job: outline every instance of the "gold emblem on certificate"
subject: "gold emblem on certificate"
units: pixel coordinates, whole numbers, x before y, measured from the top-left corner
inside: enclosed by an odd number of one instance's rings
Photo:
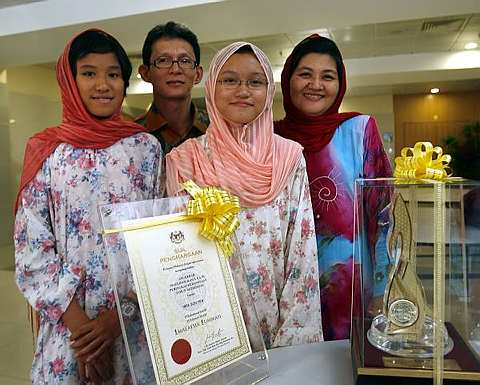
[[[415,245],[411,220],[406,203],[400,193],[396,193],[393,198],[390,209],[390,227],[387,239],[387,249],[391,264],[388,282],[384,293],[382,314],[375,317],[367,334],[368,341],[377,348],[397,356],[430,358],[433,354],[434,342],[434,323],[427,303],[423,286],[416,272],[416,262]],[[449,353],[453,347],[453,343],[444,326],[444,348],[445,354]]]
[[[216,243],[198,234],[198,222],[184,219],[176,222],[175,214],[163,217],[148,218],[151,223],[161,223],[164,217],[166,223],[149,227],[145,219],[126,222],[123,226],[132,227],[142,224],[139,229],[125,232],[124,236],[151,355],[157,382],[161,384],[181,384],[194,381],[251,353],[248,337],[227,259]]]

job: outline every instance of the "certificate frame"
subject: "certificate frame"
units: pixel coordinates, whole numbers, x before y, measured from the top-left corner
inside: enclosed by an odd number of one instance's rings
[[[250,325],[247,336],[242,316],[242,310],[254,302],[251,298],[239,300],[236,293],[239,285],[245,284],[246,279],[241,256],[235,254],[228,261],[213,241],[207,241],[214,246],[225,282],[231,309],[234,314],[235,330],[240,331],[237,347],[191,368],[172,375],[172,371],[167,371],[165,349],[162,345],[154,314],[153,304],[155,300],[151,295],[145,269],[142,265],[141,258],[135,257],[130,240],[132,233],[152,232],[152,228],[168,227],[169,223],[157,224],[166,218],[170,218],[170,224],[177,221],[184,214],[188,196],[100,206],[99,211],[102,222],[114,293],[133,384],[183,384],[187,383],[200,384],[216,383],[221,384],[253,384],[269,376],[268,356],[264,344],[258,345],[258,341],[262,339],[257,317],[249,313],[248,318],[255,326]],[[232,277],[231,263],[242,265],[243,277]],[[181,226],[194,223],[184,219]],[[257,342],[250,348],[249,339]]]

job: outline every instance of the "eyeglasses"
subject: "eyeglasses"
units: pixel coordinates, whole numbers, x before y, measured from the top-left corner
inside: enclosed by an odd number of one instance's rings
[[[177,63],[180,68],[185,69],[193,69],[197,66],[196,61],[188,57],[182,57],[175,60],[171,57],[167,56],[162,56],[149,63],[159,69],[164,69],[169,68],[175,63]]]
[[[217,83],[221,84],[225,89],[235,89],[241,86],[241,84],[245,84],[249,89],[256,90],[262,89],[268,85],[268,81],[261,79],[251,79],[243,80],[232,78],[227,78],[225,79],[221,79],[217,80]]]

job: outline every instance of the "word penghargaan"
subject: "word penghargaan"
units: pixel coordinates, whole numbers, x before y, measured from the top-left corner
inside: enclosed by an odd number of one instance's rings
[[[217,314],[217,315],[201,319],[200,321],[197,321],[187,325],[179,329],[174,328],[175,334],[177,337],[178,335],[194,329],[200,326],[203,326],[210,322],[215,321],[222,318],[222,314]]]
[[[199,250],[187,251],[183,252],[169,256],[163,257],[159,259],[160,264],[161,263],[166,263],[183,259],[191,257],[195,257],[200,255],[202,254],[202,250],[198,249]]]

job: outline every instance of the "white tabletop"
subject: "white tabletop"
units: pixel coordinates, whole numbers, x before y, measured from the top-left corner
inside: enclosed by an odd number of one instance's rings
[[[347,340],[342,340],[287,347],[274,349],[269,351],[270,372],[271,376],[260,383],[262,385],[290,385],[294,384],[303,385],[353,385],[353,376],[350,352],[350,342]]]

